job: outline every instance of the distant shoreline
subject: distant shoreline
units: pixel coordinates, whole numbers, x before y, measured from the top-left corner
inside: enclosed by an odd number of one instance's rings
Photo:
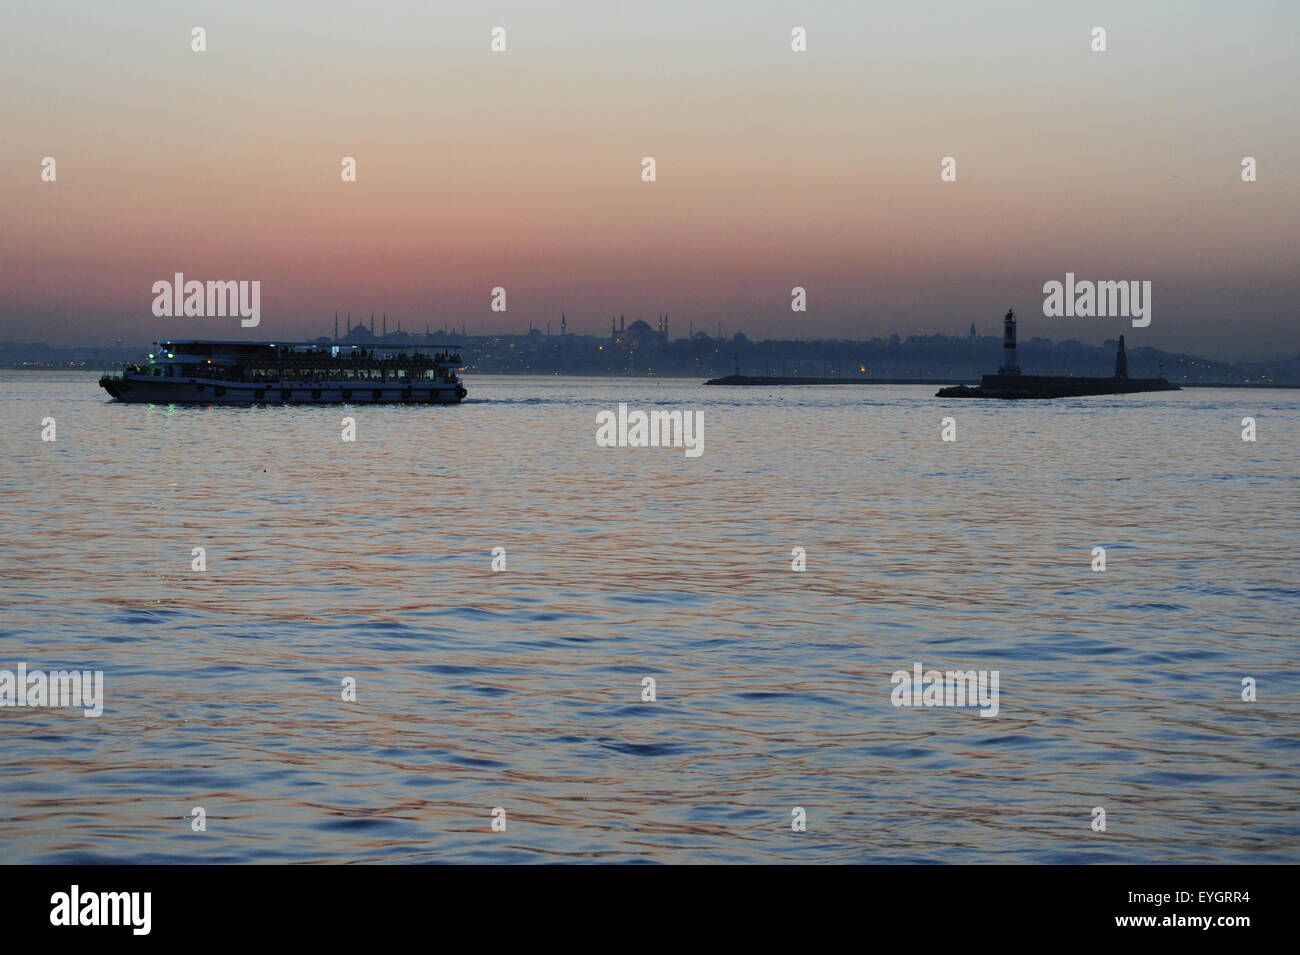
[[[700,375],[644,375],[632,376],[603,373],[467,372],[471,377],[492,378],[533,378],[541,380],[564,378],[601,379],[642,382],[661,381],[689,382],[696,381],[704,385],[718,385],[726,387],[785,386],[800,387],[834,385],[876,386],[881,385],[911,385],[922,386],[979,384],[979,379],[967,379],[939,376],[928,378],[907,378],[763,377],[750,377],[743,381],[723,381],[701,380]],[[1173,381],[1181,388],[1261,389],[1300,390],[1300,383],[1249,383]],[[0,365],[0,371],[31,372],[63,371],[97,375],[103,372],[95,367],[69,367],[62,365]]]
[[[727,378],[705,381],[707,385],[730,387],[835,385],[933,385],[937,384],[966,385],[979,385],[980,379],[934,378],[792,378],[737,376],[727,376]],[[1210,382],[1174,382],[1181,388],[1267,388],[1300,389],[1300,384]]]
[[[794,384],[847,382],[950,384],[977,380],[1002,363],[1003,340],[994,336],[896,335],[866,340],[750,340],[739,332],[728,340],[701,333],[671,339],[639,320],[626,329],[613,328],[608,336],[568,334],[548,335],[534,327],[527,334],[480,336],[439,332],[417,337],[404,332],[376,335],[355,326],[346,337],[310,340],[321,347],[364,346],[412,349],[459,347],[467,362],[462,371],[469,377],[487,374],[545,376],[712,379],[737,374]],[[1300,354],[1261,361],[1211,359],[1128,344],[1128,375],[1137,378],[1165,377],[1179,386],[1195,383],[1224,387],[1232,383],[1300,385]],[[78,368],[110,371],[141,358],[142,348],[126,345],[99,348],[51,346],[43,342],[0,342],[0,366],[16,369]],[[1101,347],[1035,337],[1019,343],[1020,364],[1038,375],[1104,377],[1114,373],[1118,342],[1109,340]]]

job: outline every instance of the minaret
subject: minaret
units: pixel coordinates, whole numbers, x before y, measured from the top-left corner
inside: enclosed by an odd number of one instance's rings
[[[335,312],[334,321],[334,340],[337,341],[339,336],[338,331],[338,316]]]
[[[386,322],[386,313],[383,313],[382,324],[382,332],[385,337],[387,335]]]
[[[998,369],[1000,375],[1020,375],[1020,369],[1017,363],[1016,346],[1016,320],[1013,311],[1009,309],[1004,318],[1004,339],[1003,343],[1004,353],[1003,365]]]
[[[663,332],[664,342],[667,343],[670,341],[669,332],[669,321],[668,314],[665,312],[663,323]]]
[[[563,335],[567,334],[567,322],[566,317],[563,312],[560,322],[560,333],[563,337]]]
[[[615,318],[612,314],[611,319],[611,342],[616,341],[617,335],[615,322]]]
[[[1116,360],[1115,377],[1119,379],[1127,379],[1127,361],[1124,337],[1121,333],[1118,345]]]
[[[374,332],[374,317],[372,312],[370,320],[370,331],[373,338]]]

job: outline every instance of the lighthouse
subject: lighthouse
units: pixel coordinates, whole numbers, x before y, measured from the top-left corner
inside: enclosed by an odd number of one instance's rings
[[[935,394],[939,398],[1045,399],[1177,390],[1178,386],[1172,385],[1162,376],[1158,378],[1129,378],[1124,335],[1119,336],[1114,377],[1107,377],[1022,375],[1016,356],[1016,322],[1014,312],[1009,309],[1004,318],[1003,362],[996,375],[984,375],[979,386],[958,385],[942,388]]]
[[[1016,321],[1013,310],[1009,309],[1004,318],[1004,339],[1003,343],[1004,353],[1003,365],[999,368],[999,375],[1020,375],[1020,369],[1017,362],[1016,345]]]

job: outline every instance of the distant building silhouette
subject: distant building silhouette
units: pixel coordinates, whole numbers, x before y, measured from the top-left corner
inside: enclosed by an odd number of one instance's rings
[[[614,344],[619,347],[630,348],[641,348],[662,341],[662,330],[657,331],[643,320],[636,320],[630,325],[620,328],[614,338]]]

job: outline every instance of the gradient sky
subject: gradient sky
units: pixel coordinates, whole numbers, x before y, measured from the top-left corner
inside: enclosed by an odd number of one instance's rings
[[[1295,355],[1300,288],[1300,3],[1285,2],[768,2],[336,2],[41,2],[0,9],[0,339],[95,345],[160,337],[292,338],[331,333],[333,312],[389,313],[389,329],[468,324],[470,333],[519,332],[567,313],[573,331],[603,332],[613,311],[650,320],[667,310],[679,335],[689,324],[759,337],[847,337],[980,330],[995,335],[1002,310],[1016,307],[1024,335],[1097,342],[1124,331],[1131,343],[1232,358]],[[155,319],[150,285],[179,271],[194,279],[260,279],[263,325],[243,331],[235,319]],[[1089,279],[1151,279],[1153,323],[1138,330],[1122,319],[1043,318],[1041,285],[1070,271]],[[507,28],[508,53],[489,52],[491,27]],[[939,182],[940,157],[956,157],[958,182]],[[489,311],[491,287],[508,288],[508,312]],[[790,52],[791,27],[808,29],[808,53]],[[340,181],[341,157],[357,157],[359,182]],[[208,53],[190,52],[191,27],[207,28]],[[1092,27],[1108,29],[1109,52],[1089,51]],[[808,312],[789,310],[793,285],[808,288]],[[1241,183],[1240,160],[1256,157],[1260,181]],[[640,158],[657,158],[658,182],[640,181]],[[58,182],[40,181],[41,157],[57,158]]]

